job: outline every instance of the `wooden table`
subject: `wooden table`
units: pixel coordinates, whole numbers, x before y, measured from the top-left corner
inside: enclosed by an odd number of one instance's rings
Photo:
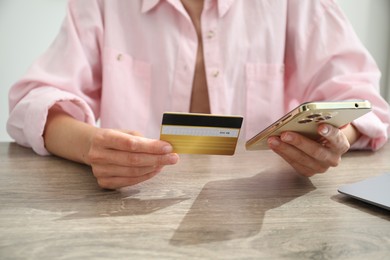
[[[222,259],[272,259],[390,259],[390,212],[346,197],[336,192],[339,186],[390,171],[390,144],[376,153],[365,151],[351,152],[345,155],[340,166],[320,175],[308,179],[296,175],[287,164],[270,151],[245,152],[241,144],[235,156],[182,155],[179,165],[168,167],[153,179],[138,185],[115,191],[106,191],[98,187],[89,167],[52,157],[39,157],[29,149],[23,148],[13,143],[0,143],[0,259]]]

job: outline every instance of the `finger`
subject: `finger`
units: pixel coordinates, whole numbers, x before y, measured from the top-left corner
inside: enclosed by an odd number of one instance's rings
[[[132,130],[120,129],[118,129],[118,131],[131,135],[142,137],[144,136],[140,133],[140,132]]]
[[[92,167],[93,173],[96,178],[120,177],[132,178],[139,177],[146,175],[153,172],[161,170],[164,166],[159,166],[137,167],[126,167],[115,165],[93,165]]]
[[[318,127],[318,132],[326,141],[322,143],[327,147],[331,149],[339,154],[343,154],[349,150],[350,146],[349,142],[347,138],[341,130],[337,128],[330,125],[324,124],[323,124]]]
[[[89,160],[92,165],[96,164],[100,165],[105,164],[115,165],[127,167],[142,167],[153,166],[168,165],[172,165],[177,163],[179,159],[178,155],[174,153],[166,154],[155,154],[139,153],[120,151],[116,150],[104,149],[102,150],[94,150],[89,153]]]
[[[315,159],[301,150],[292,145],[282,142],[278,137],[274,136],[269,138],[268,140],[270,148],[281,157],[288,163],[298,172],[303,175],[308,177],[312,176],[317,173],[322,173],[326,171],[329,167],[324,163]]]
[[[293,132],[285,132],[280,136],[281,141],[291,145],[295,147],[304,154],[314,159],[312,164],[316,164],[320,164],[320,168],[324,166],[330,166],[334,167],[338,165],[340,161],[340,154],[334,152],[330,149],[322,144],[305,137],[297,133]],[[295,157],[292,153],[290,156]],[[310,167],[315,167],[314,165]]]
[[[164,154],[171,153],[173,149],[169,143],[159,140],[151,139],[127,134],[119,131],[113,130],[105,130],[96,138],[98,143],[99,144],[107,148],[117,150],[141,153],[160,154]]]
[[[129,177],[116,177],[102,178],[98,178],[97,181],[99,186],[105,189],[117,189],[125,187],[134,185],[145,181],[153,177],[159,173],[161,171],[157,170],[156,171],[142,176],[133,178]]]

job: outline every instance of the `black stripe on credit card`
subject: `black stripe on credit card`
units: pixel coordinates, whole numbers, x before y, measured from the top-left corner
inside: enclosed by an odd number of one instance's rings
[[[241,128],[243,118],[239,116],[222,116],[203,114],[179,113],[164,113],[162,123],[164,125],[170,125],[193,126],[201,126],[214,127],[237,128]]]

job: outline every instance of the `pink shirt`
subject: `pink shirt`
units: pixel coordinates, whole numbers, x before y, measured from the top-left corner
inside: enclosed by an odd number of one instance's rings
[[[46,53],[37,60],[23,78],[13,86],[10,92],[10,115],[7,126],[8,133],[20,144],[31,147],[39,154],[47,154],[42,137],[48,109],[56,102],[77,119],[93,124],[99,118],[102,127],[136,130],[151,138],[158,138],[162,115],[166,111],[188,111],[197,49],[197,36],[193,25],[180,0],[86,0],[82,1],[70,0],[66,19],[58,36]],[[381,98],[378,92],[380,73],[375,63],[359,41],[352,28],[333,0],[218,0],[205,0],[204,10],[201,16],[205,66],[212,114],[235,114],[244,116],[243,136],[247,139],[303,101],[361,99],[369,99],[374,107],[373,112],[353,122],[364,136],[353,147],[378,149],[386,142],[390,120],[388,104]]]

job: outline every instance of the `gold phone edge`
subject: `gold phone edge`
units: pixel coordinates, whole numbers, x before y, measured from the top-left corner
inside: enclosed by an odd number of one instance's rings
[[[348,100],[344,101],[327,101],[309,102],[305,102],[300,105],[283,116],[274,122],[283,122],[287,119],[291,119],[295,116],[301,112],[312,110],[321,109],[350,109],[354,107],[357,109],[371,109],[371,103],[367,100]],[[246,150],[259,150],[259,148],[255,146],[258,142],[262,141],[262,140],[270,135],[266,134],[271,131],[271,128],[273,132],[279,128],[273,129],[275,125],[273,123],[266,128],[258,133],[247,141],[245,145]],[[257,138],[261,135],[264,135],[264,137],[260,139]]]

